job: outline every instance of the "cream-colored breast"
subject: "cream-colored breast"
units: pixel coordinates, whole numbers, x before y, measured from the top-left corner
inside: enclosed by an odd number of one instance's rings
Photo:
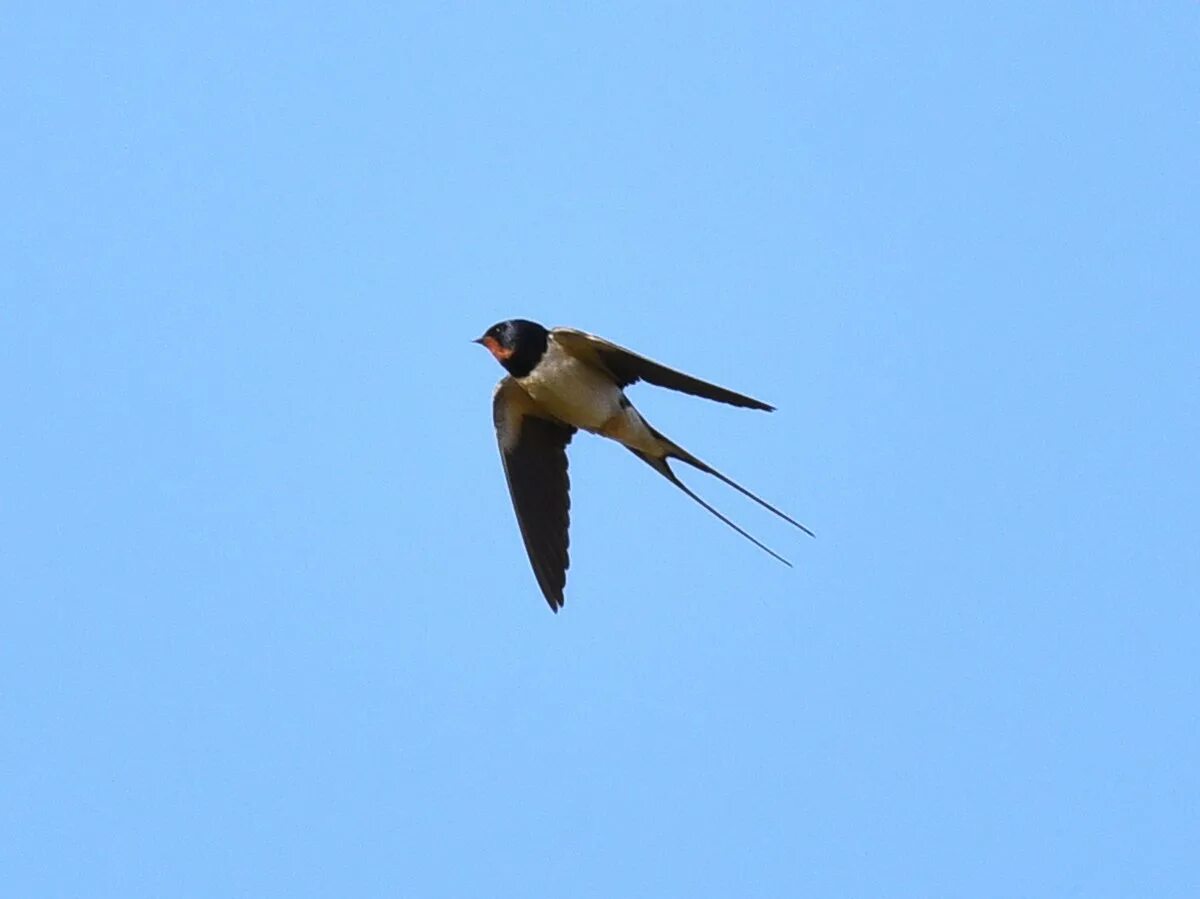
[[[533,371],[527,376],[518,380],[523,389],[543,408],[562,421],[583,429],[597,430],[621,410],[622,391],[603,373],[587,365],[566,351],[551,334],[545,353]]]

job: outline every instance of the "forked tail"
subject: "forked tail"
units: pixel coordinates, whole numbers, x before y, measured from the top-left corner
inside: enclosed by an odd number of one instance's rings
[[[790,567],[791,563],[744,530],[688,488],[669,467],[667,459],[676,458],[701,471],[712,475],[784,520],[811,536],[815,536],[811,530],[747,489],[699,459],[656,431],[651,429],[663,443],[666,454],[661,457],[652,456],[630,447],[631,451],[712,514],[755,545],[773,557]]]

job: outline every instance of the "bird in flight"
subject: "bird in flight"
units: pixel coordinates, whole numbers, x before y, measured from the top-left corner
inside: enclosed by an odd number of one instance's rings
[[[784,564],[791,564],[707,503],[680,481],[667,462],[674,458],[719,479],[812,537],[809,529],[679,446],[649,425],[625,395],[624,389],[638,380],[735,406],[773,412],[774,406],[678,372],[596,336],[570,328],[547,329],[534,321],[512,319],[495,324],[474,342],[484,345],[507,372],[493,394],[493,417],[503,464],[519,527],[537,581],[553,612],[562,607],[568,562],[569,486],[566,446],[579,428],[617,441],[735,531]]]

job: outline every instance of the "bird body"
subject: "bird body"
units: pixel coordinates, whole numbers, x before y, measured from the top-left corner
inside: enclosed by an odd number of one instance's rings
[[[493,394],[493,417],[505,470],[519,525],[536,578],[553,611],[562,606],[568,558],[569,483],[565,448],[577,430],[589,431],[622,444],[719,519],[760,548],[786,564],[791,564],[738,526],[684,485],[667,464],[673,458],[714,476],[811,536],[807,528],[688,452],[649,425],[625,395],[624,388],[639,380],[737,406],[772,411],[768,404],[678,372],[588,333],[567,328],[547,329],[534,322],[515,318],[495,325],[476,341],[486,347],[508,372]]]
[[[630,448],[654,454],[661,448],[661,440],[655,437],[621,389],[608,374],[571,353],[551,330],[544,354],[535,368],[526,376],[515,380],[543,411],[571,426],[614,439]]]

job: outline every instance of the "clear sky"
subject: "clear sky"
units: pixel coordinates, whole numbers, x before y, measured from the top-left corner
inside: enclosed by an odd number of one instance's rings
[[[1200,893],[1200,628],[1197,538],[1200,363],[1200,12],[1195,4],[826,4],[242,4],[9,4],[0,27],[3,210],[0,249],[0,862],[6,895],[26,897],[408,896],[1194,896]],[[572,446],[573,558],[564,611],[551,615],[528,568],[500,470],[489,403],[500,368],[469,339],[511,315],[583,328],[780,407],[770,416],[640,386],[630,394],[655,426],[814,528],[812,541],[711,479],[684,474],[706,497],[796,563],[791,571],[742,541],[621,449],[582,434]]]

